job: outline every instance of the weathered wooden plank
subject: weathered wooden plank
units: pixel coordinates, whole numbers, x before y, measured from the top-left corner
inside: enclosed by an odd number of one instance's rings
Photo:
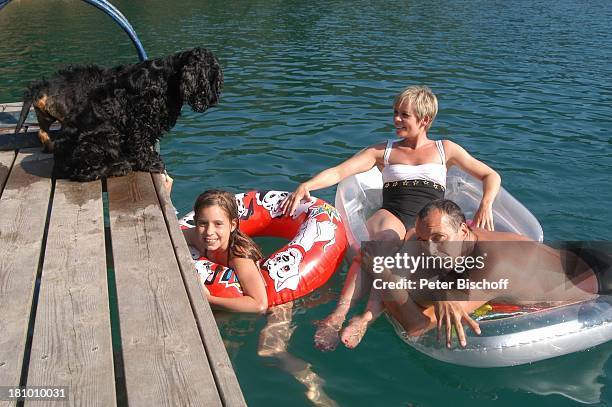
[[[14,132],[15,126],[18,120],[21,110],[22,102],[15,102],[11,103],[0,103],[0,150],[13,150],[32,147],[42,147],[37,134],[39,129],[37,120],[31,107],[29,116],[26,120],[20,133],[16,134]],[[50,127],[50,133],[52,138],[57,135],[61,126],[57,121]]]
[[[11,103],[0,103],[0,129],[5,128],[14,128],[19,118],[22,108],[23,102],[13,102]],[[38,124],[34,111],[34,107],[30,107],[24,126],[36,126],[36,131]],[[59,129],[60,125],[57,122],[52,125],[52,128]]]
[[[207,356],[215,378],[219,392],[224,404],[228,406],[246,406],[246,402],[223,342],[213,314],[208,303],[203,295],[199,280],[197,276],[189,250],[179,226],[174,209],[164,185],[164,174],[152,174],[159,200],[160,201],[170,236],[195,317],[198,323],[200,335],[206,349]]]
[[[0,197],[4,186],[9,174],[11,168],[14,162],[16,155],[13,151],[4,152],[0,151]]]
[[[0,129],[0,151],[12,150],[16,150],[24,148],[37,148],[42,149],[42,145],[38,138],[38,127],[34,132],[30,130],[26,133],[21,132],[16,135],[11,128],[10,133],[3,133],[2,129]],[[59,132],[56,131],[49,131],[52,138]]]
[[[107,278],[101,181],[79,183],[66,180],[57,180],[55,188],[42,274],[27,382],[27,386],[67,386],[69,390],[69,405],[90,405],[111,406],[116,404]],[[57,401],[35,402],[35,405],[57,406]]]
[[[0,199],[0,357],[0,384],[14,386],[19,384],[26,343],[28,325],[31,311],[37,271],[52,184],[50,177],[52,162],[51,156],[31,151],[23,151],[18,154]]]
[[[0,103],[0,128],[9,127],[14,128],[18,120],[20,113],[22,109],[22,102],[14,102],[12,103]],[[30,118],[34,118],[34,121],[30,120],[26,120],[26,122],[31,123],[35,123],[35,117],[33,108],[30,108],[29,114],[31,114]]]
[[[18,102],[17,102],[0,103],[0,112],[15,112],[19,113],[21,110],[23,104],[24,103],[20,101]]]
[[[151,177],[148,173],[132,173],[127,176],[108,180],[111,235],[114,264],[127,396],[130,406],[173,405],[222,405],[197,328],[157,198]]]

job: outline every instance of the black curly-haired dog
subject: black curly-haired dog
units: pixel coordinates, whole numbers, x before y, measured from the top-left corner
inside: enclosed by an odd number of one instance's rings
[[[107,69],[92,67],[74,67],[67,71],[79,73],[73,76],[77,81],[70,81],[68,75],[60,71],[56,77],[49,80],[47,86],[30,87],[30,92],[35,108],[63,104],[62,108],[46,109],[49,115],[57,118],[54,112],[59,111],[63,114],[62,129],[53,142],[54,177],[85,181],[106,177],[126,175],[129,171],[164,172],[165,166],[155,148],[156,143],[162,135],[175,125],[183,104],[189,104],[194,111],[203,112],[218,103],[223,82],[223,74],[218,61],[210,51],[201,47],[136,64]],[[52,98],[55,87],[65,89],[61,96]],[[94,70],[94,75],[87,80],[86,70]]]
[[[86,102],[90,91],[97,86],[104,84],[110,74],[107,69],[93,65],[85,66],[72,66],[59,70],[51,80],[44,79],[30,84],[24,94],[22,109],[14,132],[19,133],[24,124],[31,107],[33,104],[39,126],[38,137],[43,146],[44,152],[52,152],[53,146],[49,130],[51,125],[57,121],[62,125],[68,112]]]

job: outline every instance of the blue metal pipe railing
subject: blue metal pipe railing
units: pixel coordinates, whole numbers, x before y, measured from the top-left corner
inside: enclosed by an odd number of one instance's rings
[[[106,0],[81,0],[101,10],[111,17],[124,31],[129,36],[137,51],[140,60],[143,61],[148,59],[147,55],[135,31],[127,19],[116,7]],[[6,6],[11,0],[0,0],[0,10]]]
[[[128,20],[124,17],[122,13],[106,0],[82,0],[87,3],[103,11],[113,19],[126,33],[129,37],[136,48],[140,60],[143,61],[148,59],[147,55],[136,33]]]

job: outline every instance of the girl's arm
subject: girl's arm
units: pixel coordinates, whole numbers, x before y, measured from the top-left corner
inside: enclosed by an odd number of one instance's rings
[[[370,170],[384,154],[385,144],[378,144],[380,145],[371,146],[362,150],[337,166],[326,169],[307,181],[299,185],[295,192],[289,195],[281,205],[285,215],[292,215],[302,200],[303,199],[310,200],[310,191],[312,191],[328,187],[338,183],[349,176]]]
[[[260,273],[259,267],[253,260],[246,258],[231,258],[229,266],[234,269],[239,280],[244,294],[242,297],[228,298],[219,297],[208,294],[207,297],[210,304],[216,308],[236,312],[242,312],[265,313],[268,307],[268,301],[264,281]]]
[[[443,142],[446,156],[449,167],[457,164],[460,168],[474,177],[481,180],[483,184],[483,196],[479,207],[474,217],[475,226],[490,230],[494,230],[492,207],[493,202],[499,191],[501,183],[501,176],[487,165],[471,156],[465,149],[453,142],[447,140]]]

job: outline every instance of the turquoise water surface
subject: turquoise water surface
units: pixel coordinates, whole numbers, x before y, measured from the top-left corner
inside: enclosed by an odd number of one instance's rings
[[[175,182],[172,198],[181,214],[189,210],[195,196],[206,188],[291,190],[314,173],[344,160],[364,146],[393,136],[391,116],[392,97],[408,84],[427,84],[439,96],[440,110],[430,136],[454,140],[501,173],[505,188],[528,207],[541,222],[547,240],[611,240],[612,102],[612,1],[487,1],[293,1],[124,0],[113,2],[131,21],[151,58],[196,46],[209,47],[222,62],[226,79],[222,104],[202,115],[185,108],[174,130],[162,140],[161,151]],[[249,405],[311,405],[317,401],[345,405],[478,406],[499,405],[570,406],[585,402],[612,405],[612,344],[527,366],[486,370],[457,367],[430,359],[405,346],[383,318],[374,324],[357,350],[338,349],[332,353],[322,353],[313,348],[314,322],[331,311],[346,270],[345,265],[324,288],[295,306],[287,355],[279,362],[257,355],[259,334],[267,318],[241,315],[218,315],[218,322]],[[108,65],[137,61],[136,53],[127,37],[106,15],[77,0],[15,0],[0,13],[0,103],[19,100],[26,84],[67,64],[91,62]],[[318,191],[320,197],[333,203],[335,188]],[[270,252],[280,243],[275,240],[263,240],[264,249]],[[304,383],[311,385],[310,402]]]

